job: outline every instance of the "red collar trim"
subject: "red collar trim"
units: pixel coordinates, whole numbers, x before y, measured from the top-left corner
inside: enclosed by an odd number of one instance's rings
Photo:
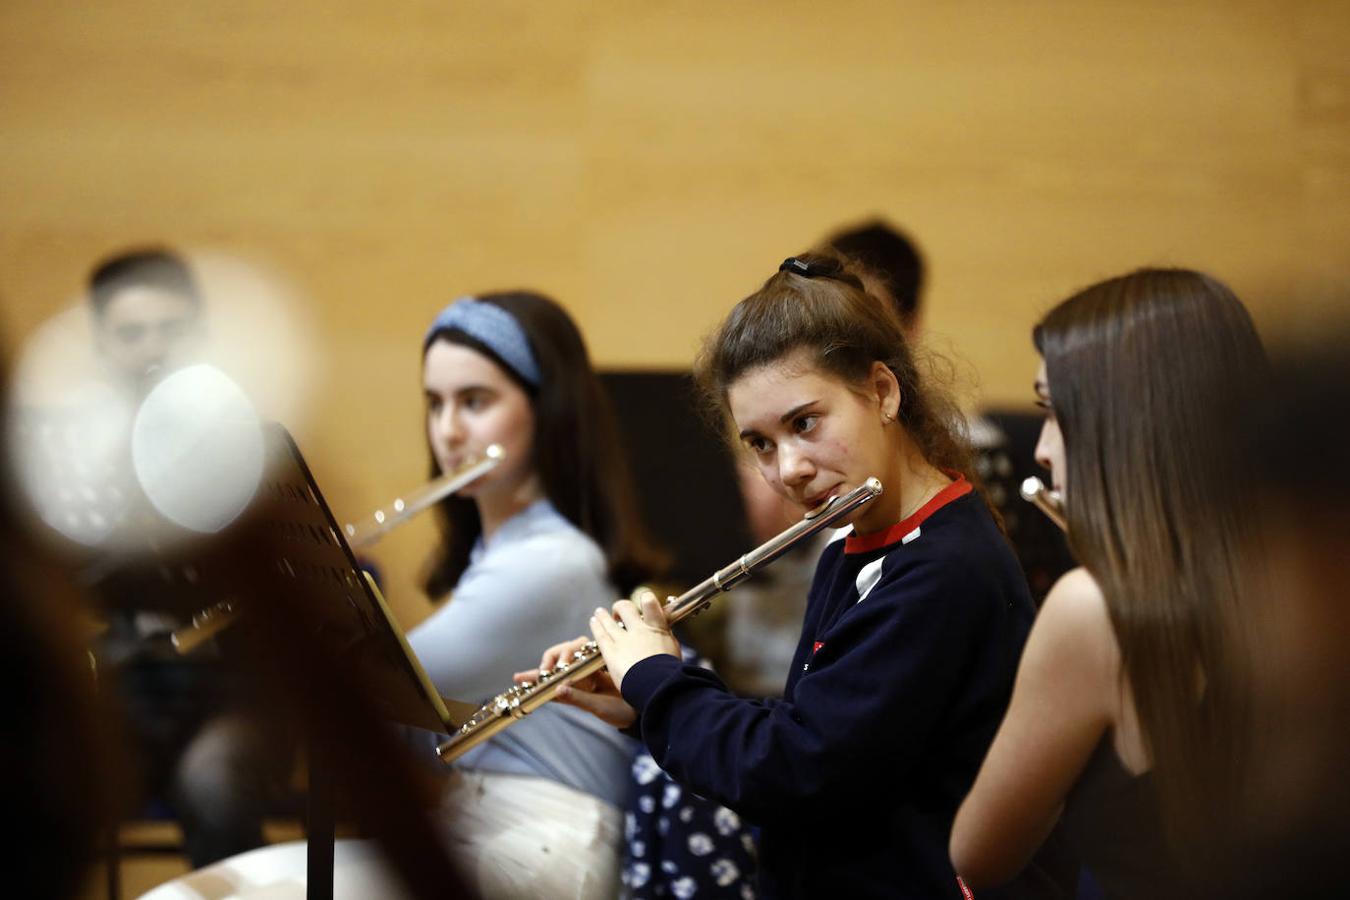
[[[940,491],[915,512],[900,522],[883,530],[863,535],[854,534],[846,537],[844,550],[846,554],[866,553],[899,542],[918,527],[937,510],[971,492],[974,487],[961,473],[947,472],[954,480]]]

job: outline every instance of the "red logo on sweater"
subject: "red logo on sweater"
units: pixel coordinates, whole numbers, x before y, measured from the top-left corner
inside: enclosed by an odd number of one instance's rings
[[[824,645],[824,642],[820,641],[816,641],[813,645],[812,655],[814,656]]]

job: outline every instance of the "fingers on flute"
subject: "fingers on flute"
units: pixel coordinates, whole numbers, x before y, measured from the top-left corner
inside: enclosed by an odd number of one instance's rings
[[[641,622],[641,617],[635,604],[629,600],[620,600],[613,605],[613,617],[622,622],[624,627],[629,630],[636,628]]]
[[[547,649],[541,658],[538,672],[533,673],[535,678],[554,669],[560,661],[571,659],[574,653],[582,648],[590,639],[584,636],[580,636],[572,640],[554,645]]]
[[[646,590],[640,597],[642,619],[654,627],[666,627],[666,622],[663,605],[655,593]]]
[[[594,675],[560,687],[556,696],[559,701],[591,713],[604,721],[621,728],[631,725],[636,719],[636,712],[624,701],[614,683],[607,673],[599,672]]]
[[[579,693],[590,693],[594,691],[593,679],[588,677],[560,685],[554,695],[560,698],[567,698]]]
[[[556,664],[562,654],[566,644],[559,644],[550,647],[545,651],[541,657],[538,669],[534,674],[537,677],[544,672],[551,670]]]
[[[591,629],[598,647],[607,660],[617,642],[621,641],[625,633],[626,625],[610,611],[602,608],[597,608],[591,619]]]
[[[611,640],[611,629],[616,628],[612,615],[602,608],[596,608],[590,620],[590,627],[593,637],[602,648]]]
[[[633,594],[633,603],[637,603],[637,608],[645,612],[652,603],[660,607],[660,598],[657,598],[655,591],[648,587],[645,587]]]
[[[622,621],[625,627],[631,630],[642,624],[654,629],[664,630],[667,626],[662,604],[654,592],[646,590],[638,593],[635,602],[626,600],[616,603],[614,607],[614,615]]]

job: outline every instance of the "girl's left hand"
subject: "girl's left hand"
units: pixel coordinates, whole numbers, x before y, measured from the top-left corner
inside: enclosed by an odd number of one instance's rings
[[[679,642],[673,635],[665,618],[662,606],[653,592],[644,590],[639,595],[640,609],[632,600],[623,600],[615,603],[612,612],[598,608],[590,621],[591,632],[604,658],[610,675],[615,685],[621,690],[623,678],[632,666],[643,659],[663,654],[681,658]]]

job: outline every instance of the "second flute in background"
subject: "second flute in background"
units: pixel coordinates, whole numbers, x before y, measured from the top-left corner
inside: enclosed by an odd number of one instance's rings
[[[343,528],[350,548],[359,549],[370,546],[391,530],[440,500],[466,487],[491,471],[503,461],[504,453],[500,445],[491,444],[481,457],[475,457],[404,497],[397,498],[388,505],[355,524],[348,524]],[[233,600],[224,600],[201,610],[192,617],[191,624],[170,634],[171,643],[179,655],[189,654],[235,623],[240,614]]]
[[[464,488],[493,469],[503,460],[504,452],[499,444],[490,444],[481,457],[472,458],[424,486],[403,497],[396,498],[387,506],[379,509],[361,521],[344,527],[350,546],[355,550],[370,546],[391,530],[440,500]]]

